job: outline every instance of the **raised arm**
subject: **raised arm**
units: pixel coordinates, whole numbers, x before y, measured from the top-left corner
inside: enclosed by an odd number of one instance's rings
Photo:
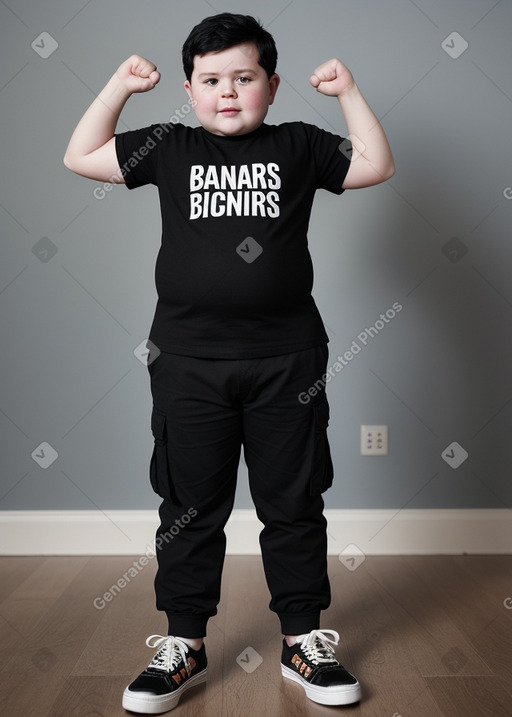
[[[115,183],[125,183],[120,171],[115,148],[115,130],[121,112],[130,95],[137,92],[145,92],[153,89],[160,79],[160,74],[153,63],[146,59],[137,55],[132,55],[118,69],[87,110],[78,124],[70,140],[64,158],[64,165],[73,172],[91,179]]]
[[[395,171],[395,167],[391,151],[386,136],[382,127],[357,86],[349,69],[338,59],[333,59],[319,66],[310,78],[310,84],[323,94],[337,97],[343,113],[353,147],[351,164],[342,186],[346,190],[376,185],[392,177]]]

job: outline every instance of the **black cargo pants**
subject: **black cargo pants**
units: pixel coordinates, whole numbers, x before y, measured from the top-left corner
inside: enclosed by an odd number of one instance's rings
[[[149,366],[153,399],[152,428],[155,444],[150,467],[151,486],[163,499],[155,544],[158,563],[155,585],[157,608],[167,613],[170,634],[191,638],[205,636],[208,619],[217,613],[226,543],[224,528],[233,506],[241,446],[248,469],[249,486],[259,520],[263,523],[260,540],[264,570],[271,597],[269,608],[279,616],[283,634],[301,634],[319,628],[320,611],[330,605],[330,588],[327,573],[327,540],[322,493],[332,484],[333,470],[327,436],[329,409],[322,381],[326,368],[328,353],[327,345],[298,352],[259,359],[224,360],[186,357],[162,352]]]

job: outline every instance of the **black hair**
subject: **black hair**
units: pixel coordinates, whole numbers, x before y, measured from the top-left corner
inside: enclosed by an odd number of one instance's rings
[[[264,68],[269,78],[275,73],[277,61],[277,51],[274,39],[270,33],[264,29],[260,22],[251,16],[229,13],[222,13],[206,18],[193,28],[183,46],[182,53],[183,66],[186,77],[190,82],[193,70],[195,56],[227,49],[243,43],[253,42],[257,47],[259,55],[258,64]]]

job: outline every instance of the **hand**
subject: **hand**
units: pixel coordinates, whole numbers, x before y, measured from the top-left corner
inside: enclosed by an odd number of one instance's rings
[[[160,80],[160,73],[156,70],[156,66],[148,60],[138,55],[133,55],[120,66],[116,72],[116,76],[130,93],[139,93],[146,92],[153,89]]]
[[[349,69],[338,59],[334,58],[324,63],[318,67],[310,78],[310,84],[314,87],[321,93],[328,96],[339,96],[354,87],[355,83],[352,75]]]

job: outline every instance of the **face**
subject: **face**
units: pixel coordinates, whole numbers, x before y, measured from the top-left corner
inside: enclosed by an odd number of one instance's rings
[[[242,135],[254,130],[262,124],[273,101],[279,84],[279,77],[275,74],[269,79],[265,70],[258,63],[259,56],[256,45],[252,43],[244,43],[219,52],[213,52],[194,57],[194,69],[190,81],[185,81],[185,88],[189,96],[195,103],[194,111],[200,123],[205,129],[214,134],[227,136]]]

